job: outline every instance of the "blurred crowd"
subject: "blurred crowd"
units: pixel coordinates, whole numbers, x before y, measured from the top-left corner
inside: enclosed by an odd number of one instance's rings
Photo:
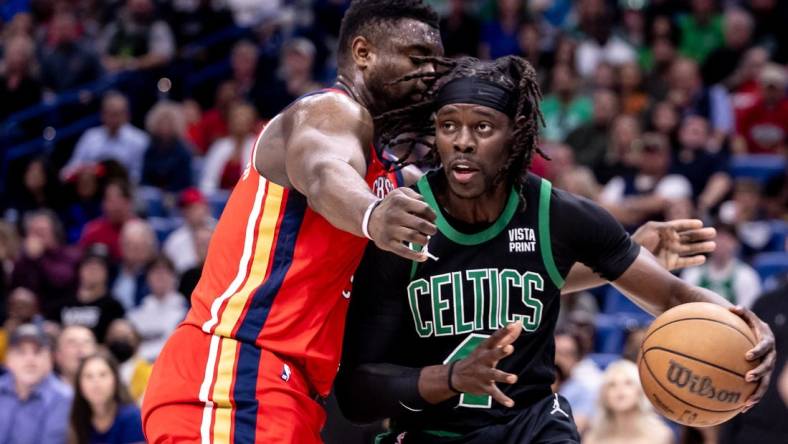
[[[138,406],[158,351],[189,309],[189,297],[199,278],[213,228],[232,187],[244,173],[257,134],[272,117],[298,96],[329,85],[334,77],[338,28],[347,0],[0,0],[0,367],[0,443],[143,442]],[[634,363],[648,316],[609,287],[566,297],[556,338],[557,389],[570,400],[580,430],[590,443],[725,442],[788,442],[788,408],[788,372],[784,371],[788,330],[786,157],[788,144],[788,3],[775,0],[430,0],[442,15],[441,32],[447,56],[499,57],[514,54],[526,57],[537,70],[543,90],[541,148],[550,160],[536,156],[532,169],[558,186],[598,202],[631,231],[647,221],[698,217],[717,229],[717,248],[704,265],[683,271],[681,277],[752,309],[776,331],[779,360],[768,396],[758,407],[728,424],[724,430],[673,430],[656,416],[641,391]],[[335,418],[327,426],[327,441],[341,435],[345,443],[361,433]]]

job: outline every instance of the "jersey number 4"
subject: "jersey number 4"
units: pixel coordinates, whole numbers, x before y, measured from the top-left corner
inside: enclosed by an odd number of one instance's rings
[[[486,339],[489,335],[473,333],[468,336],[464,341],[459,344],[443,362],[443,365],[465,358]],[[458,406],[472,408],[490,408],[492,404],[492,398],[488,395],[475,395],[462,392]]]

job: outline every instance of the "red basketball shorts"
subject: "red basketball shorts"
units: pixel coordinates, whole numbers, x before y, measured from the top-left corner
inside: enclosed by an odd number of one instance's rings
[[[222,337],[206,334],[195,326],[181,325],[174,333],[165,346],[155,364],[144,398],[142,415],[144,432],[149,443],[194,443],[207,444],[252,443],[321,443],[320,432],[325,421],[325,412],[315,399],[304,376],[298,367],[276,355],[253,345]]]

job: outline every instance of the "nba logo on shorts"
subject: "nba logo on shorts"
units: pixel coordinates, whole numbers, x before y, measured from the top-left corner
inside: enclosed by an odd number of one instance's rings
[[[281,375],[281,379],[286,382],[288,382],[290,378],[291,374],[291,370],[289,366],[285,364],[284,363]]]
[[[394,187],[390,179],[386,176],[379,176],[374,182],[372,186],[372,191],[378,198],[382,199],[390,192],[394,189]]]

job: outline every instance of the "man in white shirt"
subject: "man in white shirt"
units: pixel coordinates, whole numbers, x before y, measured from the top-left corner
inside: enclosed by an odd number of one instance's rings
[[[727,299],[734,304],[750,308],[756,299],[761,293],[761,281],[756,271],[751,267],[737,258],[737,254],[740,248],[740,244],[733,227],[729,225],[719,225],[715,227],[717,231],[716,248],[706,263],[698,267],[687,268],[680,277],[687,282],[713,291]]]
[[[212,229],[216,221],[211,215],[210,210],[202,193],[197,188],[188,188],[181,193],[179,201],[184,221],[184,225],[172,232],[164,242],[163,252],[174,265],[177,273],[181,274],[187,270],[196,266],[200,261],[197,252],[195,240],[195,232],[203,227]]]
[[[61,172],[61,177],[66,178],[85,165],[99,162],[110,159],[117,161],[126,168],[132,181],[137,184],[140,180],[144,153],[149,143],[149,136],[143,131],[129,124],[129,108],[127,98],[118,92],[109,92],[103,97],[101,115],[102,125],[86,130],[77,143],[71,158]]]

